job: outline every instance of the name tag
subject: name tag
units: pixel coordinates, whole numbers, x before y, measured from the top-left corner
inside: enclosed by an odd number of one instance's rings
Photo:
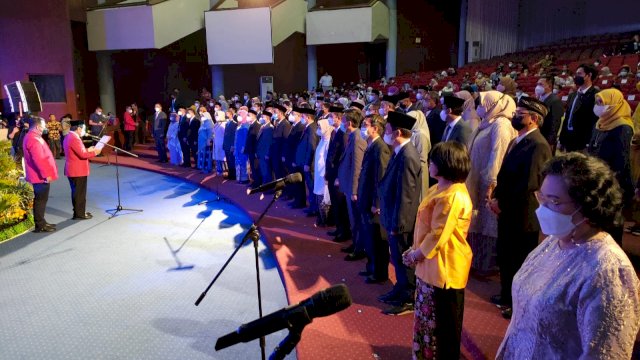
[[[562,96],[561,100],[565,102],[568,100],[568,96],[566,95],[564,96]]]
[[[604,80],[603,79],[602,84],[608,84],[608,80]]]
[[[629,95],[628,98],[629,101],[631,101],[635,100],[636,96],[637,95]]]
[[[621,79],[621,84],[627,84],[628,80],[629,79],[624,78],[626,79]]]

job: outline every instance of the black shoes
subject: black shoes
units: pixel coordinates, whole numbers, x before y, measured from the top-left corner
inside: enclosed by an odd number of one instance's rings
[[[512,308],[510,307],[506,307],[508,308],[504,308],[501,313],[502,317],[506,319],[511,319],[512,315]]]
[[[366,254],[365,254],[362,252],[354,252],[345,256],[345,261],[357,261],[366,258]]]
[[[397,316],[403,315],[410,314],[414,312],[414,304],[412,303],[397,303],[399,304],[395,305],[388,309],[383,310],[382,313],[386,315],[390,315]]]
[[[91,213],[87,212],[82,216],[75,216],[71,219],[76,220],[84,220],[91,219],[93,217]]]
[[[351,239],[351,237],[347,235],[341,234],[339,234],[334,237],[333,241],[338,243],[345,242]]]
[[[327,235],[331,236],[336,237],[340,234],[338,230],[337,229],[333,231],[329,231],[328,230]]]
[[[355,247],[353,244],[345,247],[343,247],[339,250],[344,253],[348,253],[349,254],[354,252],[355,251]]]
[[[382,284],[386,283],[388,279],[381,278],[377,278],[372,275],[370,275],[365,279],[365,283],[370,284]]]
[[[362,276],[367,277],[371,275],[371,273],[369,271],[365,270],[358,272],[359,277],[360,276]]]
[[[491,303],[496,305],[499,307],[507,306],[508,304],[505,303],[502,298],[501,295],[497,294],[499,295],[492,295],[490,299]]]
[[[45,226],[41,228],[37,228],[37,227],[32,231],[35,233],[48,233],[56,231],[56,228],[53,226],[48,225],[50,224],[46,224]]]

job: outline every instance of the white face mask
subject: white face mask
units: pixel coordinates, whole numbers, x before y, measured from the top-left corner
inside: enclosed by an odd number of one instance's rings
[[[189,119],[192,119],[193,117],[193,115],[192,114],[188,114],[185,116]]]
[[[536,95],[538,96],[542,96],[545,92],[545,90],[543,86],[541,85],[537,85],[534,90]]]
[[[375,98],[374,95],[368,95],[367,98],[368,102],[373,102]]]
[[[96,114],[100,116],[101,114],[102,116],[102,111],[97,111]]]
[[[133,112],[133,111],[134,110],[130,109],[126,111],[130,114],[134,113]]]
[[[423,98],[423,94],[421,93],[417,93],[416,95],[416,99],[418,100],[422,100]]]
[[[291,114],[288,116],[288,120],[291,122],[295,122],[295,116],[292,114]]]
[[[156,112],[160,112],[161,110],[161,108],[157,107],[155,109]]]
[[[333,127],[335,123],[334,119],[333,117],[329,117],[328,120],[329,125]]]
[[[181,112],[183,111],[180,111],[176,114],[178,114],[178,116],[182,116],[185,115]]]
[[[542,205],[540,205],[536,211],[536,213],[542,232],[547,235],[553,235],[559,237],[564,237],[568,235],[579,225],[587,219],[583,220],[577,224],[572,223],[572,217],[580,210],[578,209],[569,215],[556,212]]]
[[[360,129],[361,135],[361,137],[365,140],[367,140],[369,136],[366,128],[362,128]]]
[[[84,137],[86,134],[86,127],[84,124],[81,128],[81,130],[80,137]]]
[[[555,94],[559,93],[559,89],[555,89],[555,87],[552,92]]]
[[[600,117],[608,110],[610,106],[608,105],[594,105],[593,111],[596,116]]]
[[[384,134],[383,139],[385,143],[391,146],[393,143],[392,134]]]
[[[379,108],[378,112],[382,117],[383,115],[383,117],[387,115],[386,110],[381,107],[382,108]]]
[[[446,121],[447,117],[447,113],[445,109],[441,110],[440,115],[439,113],[440,117],[440,118],[442,121]]]

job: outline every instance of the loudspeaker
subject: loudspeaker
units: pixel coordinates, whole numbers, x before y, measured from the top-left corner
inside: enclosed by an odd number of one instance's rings
[[[17,113],[19,112],[19,102],[22,102],[22,108],[24,113],[38,113],[42,111],[42,106],[39,93],[34,83],[23,81],[18,81],[5,85],[4,87],[8,97],[12,112]]]

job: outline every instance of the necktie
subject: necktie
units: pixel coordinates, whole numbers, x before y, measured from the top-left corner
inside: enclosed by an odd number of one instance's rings
[[[451,130],[451,125],[447,125],[447,126],[443,135],[442,140],[444,142],[446,142],[448,139],[449,134]]]
[[[571,111],[569,119],[567,125],[567,129],[573,131],[573,123],[574,113],[576,105],[583,94],[579,91],[578,91],[575,98],[571,108]]]

